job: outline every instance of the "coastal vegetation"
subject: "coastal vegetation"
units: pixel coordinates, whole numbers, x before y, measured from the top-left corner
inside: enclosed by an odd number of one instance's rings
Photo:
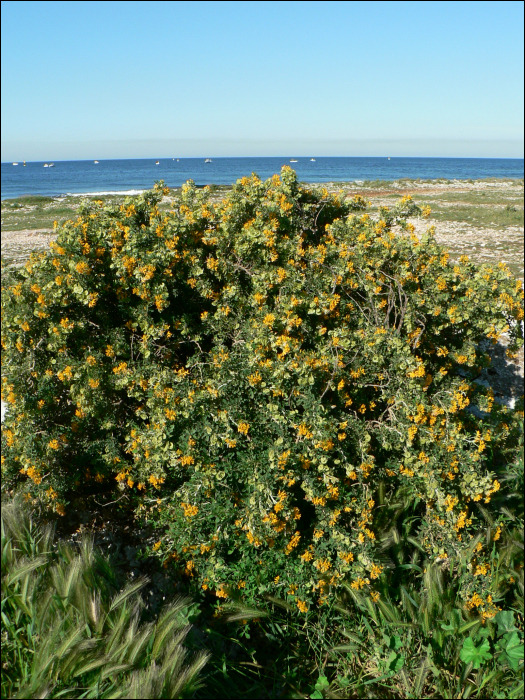
[[[130,582],[119,590],[117,573],[93,547],[92,538],[86,533],[77,547],[54,540],[53,526],[39,527],[17,499],[2,507],[2,698],[83,697],[142,698],[178,697],[194,692],[199,671],[205,665],[208,655],[201,651],[189,659],[181,644],[189,631],[187,616],[189,600],[180,598],[165,606],[155,622],[141,622],[145,606],[139,594],[146,584],[144,579]]]
[[[430,206],[432,210],[429,223],[439,225],[437,231],[439,240],[447,245],[453,259],[467,253],[476,262],[500,261],[503,256],[516,276],[523,278],[523,180],[486,179],[469,181],[403,179],[396,181],[329,182],[325,186],[329,192],[339,192],[342,188],[345,199],[360,194],[371,202],[369,211],[375,214],[380,206],[390,204],[408,193],[420,207]],[[84,198],[77,195],[66,195],[59,197],[29,196],[3,200],[1,209],[2,231],[2,253],[4,261],[9,264],[17,264],[27,259],[31,250],[47,245],[54,234],[53,223],[56,219],[60,225],[68,219],[76,216]],[[219,201],[232,187],[227,185],[209,185],[211,202]],[[180,188],[170,188],[169,196],[165,196],[158,206],[161,212],[171,207],[171,198],[180,196]],[[124,195],[104,195],[105,204],[120,205],[124,200]],[[480,244],[483,248],[480,256]],[[90,196],[90,200],[98,198]]]
[[[2,429],[2,490],[13,502],[2,525],[2,597],[8,648],[8,695],[25,697],[43,690],[70,697],[118,697],[175,697],[185,692],[210,697],[520,697],[523,693],[523,398],[510,407],[496,401],[493,389],[478,378],[491,360],[482,343],[507,335],[510,358],[522,348],[523,288],[505,263],[476,265],[465,254],[453,261],[430,225],[417,237],[414,221],[429,219],[432,210],[409,195],[371,207],[367,197],[298,184],[294,171],[287,167],[265,183],[254,175],[219,193],[187,183],[178,194],[160,184],[136,198],[83,200],[73,216],[56,222],[50,250],[34,253],[23,267],[11,268],[2,289],[2,397],[9,407]],[[50,531],[36,526],[19,502],[41,519],[62,521],[88,501],[123,510],[134,525],[153,534],[140,554],[195,602],[178,602],[149,621],[137,597],[145,582],[124,588],[117,571],[85,541],[80,547],[52,543]],[[183,618],[196,624],[185,645],[200,655],[185,676],[182,664]],[[36,639],[49,639],[53,667],[31,652]],[[205,686],[184,691],[178,680],[190,681],[209,655],[200,676]],[[181,630],[169,649],[158,643],[167,628]],[[91,668],[78,667],[80,649],[89,649]],[[100,625],[86,607],[86,599],[100,605]],[[43,216],[51,202],[30,202]],[[5,202],[1,213],[11,217],[12,202]],[[115,628],[124,640],[116,654]]]

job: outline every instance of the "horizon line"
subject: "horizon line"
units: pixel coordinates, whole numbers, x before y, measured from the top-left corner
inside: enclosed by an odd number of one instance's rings
[[[313,157],[318,158],[331,158],[380,159],[418,159],[449,160],[524,160],[524,156],[427,156],[423,155],[419,156],[385,156],[328,156],[312,154],[305,156],[282,155],[263,156],[252,155],[246,156],[178,156],[180,157],[166,156],[131,157],[111,158],[98,157],[98,161],[142,160],[186,160],[199,160],[210,158],[218,160],[229,159],[250,159],[254,158],[263,159],[290,158],[298,158],[305,159]],[[24,160],[23,158],[20,162],[31,163],[43,163],[51,161],[56,162],[85,162],[97,160],[96,156],[95,158],[89,158],[53,159]],[[2,160],[0,165],[8,165],[18,161]]]

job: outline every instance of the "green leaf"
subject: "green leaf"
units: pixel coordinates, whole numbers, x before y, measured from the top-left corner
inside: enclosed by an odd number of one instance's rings
[[[514,618],[514,611],[499,611],[495,617],[495,620],[498,626],[498,634],[502,635],[515,629]]]
[[[480,624],[479,620],[476,619],[471,621],[467,623],[458,629],[459,634],[462,634],[467,631]]]
[[[455,625],[452,622],[451,624],[445,625],[446,624],[441,624],[441,628],[442,630],[452,632],[456,630],[457,629]]]
[[[483,640],[481,644],[477,647],[471,637],[464,640],[460,655],[461,660],[465,663],[471,663],[474,669],[479,669],[481,665],[492,657],[488,640]]]
[[[393,650],[389,655],[387,659],[387,667],[392,674],[397,673],[404,665],[405,661],[405,657],[396,653]]]
[[[453,609],[450,613],[450,620],[449,624],[441,624],[441,629],[445,631],[453,632],[459,628],[462,622],[461,612],[457,609]]]
[[[518,670],[520,663],[524,657],[524,645],[518,634],[515,630],[507,633],[498,643],[498,646],[504,651],[505,659],[510,667],[514,670]]]
[[[315,689],[316,691],[320,691],[322,692],[323,690],[328,688],[330,684],[326,676],[319,676],[319,677],[315,685]]]
[[[399,650],[403,645],[403,643],[400,637],[396,635],[394,635],[390,637],[389,643],[389,647],[395,651]]]
[[[350,686],[350,680],[346,677],[337,675],[337,680],[339,684],[342,688],[346,688],[349,684]]]

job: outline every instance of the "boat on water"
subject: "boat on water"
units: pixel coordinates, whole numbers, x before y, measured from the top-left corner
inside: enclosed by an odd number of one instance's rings
[[[49,168],[49,164],[45,163],[43,167],[47,168],[48,166]]]
[[[310,161],[310,162],[314,162],[317,160],[315,158],[311,158]]]
[[[388,160],[391,160],[390,156],[389,158],[388,156]]]
[[[212,159],[210,158],[208,158],[203,162],[207,163],[211,163],[212,161]]]
[[[159,165],[160,163],[160,161],[156,161],[156,163],[154,164]]]
[[[15,166],[20,165],[16,162],[13,162],[12,165]]]
[[[291,162],[295,163],[299,161],[296,159],[290,159],[290,163]]]
[[[23,166],[26,166],[26,162],[24,159],[23,164]]]
[[[177,160],[178,163],[179,161],[179,159],[175,159]]]
[[[98,160],[94,160],[94,164],[99,164],[99,161]]]
[[[55,165],[56,164],[53,163],[49,164],[49,167],[55,167]]]

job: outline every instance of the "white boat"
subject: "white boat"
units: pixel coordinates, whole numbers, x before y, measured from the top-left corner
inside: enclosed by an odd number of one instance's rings
[[[388,160],[390,160],[390,157],[388,157]]]
[[[94,164],[98,164],[99,162],[100,161],[96,160],[95,159]]]
[[[13,166],[17,166],[19,164],[17,162],[13,162],[12,164]]]
[[[177,160],[178,163],[179,161],[179,159],[175,159]]]
[[[317,160],[315,158],[311,158],[310,160],[311,162],[315,162]]]
[[[160,163],[160,161],[156,161],[156,163],[154,164],[159,165]]]
[[[56,164],[53,163],[49,164],[49,167],[55,167],[55,165]]]
[[[23,166],[26,166],[26,162],[24,159],[23,164]]]
[[[43,167],[47,168],[48,167],[50,166],[46,163],[45,163]]]
[[[289,161],[294,163],[299,161],[296,159],[292,159]]]
[[[212,161],[212,159],[210,158],[208,158],[203,162],[207,163],[211,163]]]

